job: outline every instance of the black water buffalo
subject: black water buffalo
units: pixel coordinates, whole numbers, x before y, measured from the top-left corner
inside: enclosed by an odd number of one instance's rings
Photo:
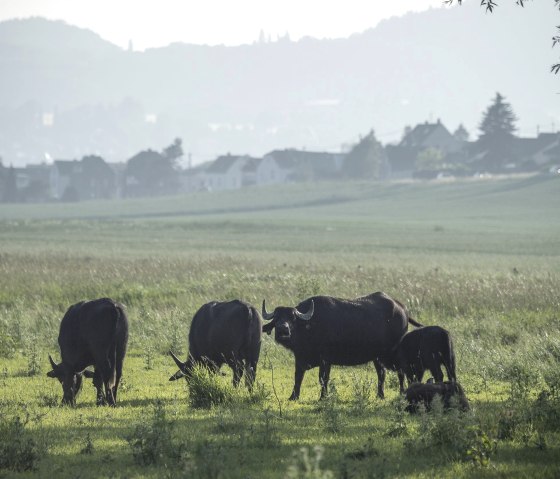
[[[270,334],[275,328],[275,341],[293,352],[295,357],[295,381],[290,400],[299,399],[301,384],[306,370],[319,366],[319,380],[321,387],[321,399],[326,395],[331,365],[357,365],[366,363],[385,353],[395,346],[407,330],[409,322],[416,326],[422,326],[409,316],[402,304],[383,293],[379,292],[353,300],[337,299],[332,297],[318,296],[306,299],[295,307],[277,307],[273,313],[268,313],[263,300],[262,312],[263,318],[272,321],[263,327],[263,332]]]
[[[193,367],[197,365],[203,365],[216,373],[225,362],[233,371],[233,384],[237,387],[243,375],[244,368],[246,373],[246,384],[250,390],[256,377],[257,363],[260,355],[262,323],[258,311],[251,305],[238,300],[227,302],[210,302],[202,306],[194,315],[189,333],[189,350],[187,361],[183,363],[170,351],[171,356],[180,370],[169,378],[171,382],[184,376],[187,380],[192,374]]]
[[[404,394],[404,375],[410,384],[414,382],[421,382],[426,370],[430,371],[436,382],[443,382],[444,377],[441,368],[442,364],[447,372],[448,381],[456,381],[455,364],[455,356],[451,337],[448,331],[438,326],[427,326],[412,331],[403,336],[395,348],[389,352],[378,357],[374,362],[378,376],[378,394],[379,398],[384,398],[385,367],[397,372],[399,376],[400,392]]]
[[[115,405],[128,339],[128,321],[122,305],[108,298],[95,299],[97,300],[79,302],[69,307],[61,322],[58,340],[62,361],[57,365],[49,354],[49,358],[52,368],[46,376],[59,379],[63,388],[63,403],[73,405],[81,388],[83,376],[92,378],[97,391],[97,404]],[[92,365],[95,369],[94,373],[86,368]]]
[[[432,401],[438,396],[442,399],[444,409],[448,409],[454,405],[465,412],[470,409],[469,403],[463,390],[459,383],[455,382],[441,382],[437,383],[412,383],[404,394],[408,404],[405,410],[411,413],[418,412],[422,404],[429,411],[432,406]]]

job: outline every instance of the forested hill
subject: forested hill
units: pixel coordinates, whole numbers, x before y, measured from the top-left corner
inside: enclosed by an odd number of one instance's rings
[[[119,125],[98,138],[98,151],[135,151],[149,142],[156,147],[178,135],[184,137],[194,154],[231,151],[259,154],[278,147],[302,147],[332,150],[374,127],[382,141],[398,139],[404,125],[440,117],[452,130],[462,121],[475,134],[481,113],[497,90],[506,95],[520,119],[520,131],[533,131],[538,122],[543,129],[552,124],[550,106],[558,89],[558,78],[548,72],[558,55],[550,46],[558,14],[551,2],[543,1],[516,8],[505,3],[491,16],[473,2],[460,8],[434,9],[384,21],[374,28],[346,39],[320,40],[306,38],[296,42],[285,40],[234,47],[176,44],[143,52],[126,51],[113,45],[93,33],[66,24],[37,18],[0,23],[0,123],[4,132],[3,143],[26,142],[18,136],[25,124],[9,129],[27,109],[58,113],[56,139],[62,156],[79,129],[95,128],[101,117],[104,124]],[[137,133],[147,113],[157,114],[158,127]],[[78,110],[83,114],[64,117],[65,112]]]

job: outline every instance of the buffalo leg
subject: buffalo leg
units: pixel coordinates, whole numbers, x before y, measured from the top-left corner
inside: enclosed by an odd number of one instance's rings
[[[115,384],[113,388],[113,396],[116,404],[117,398],[118,389],[122,375],[123,357],[119,356],[118,356],[116,360],[115,369],[116,369],[116,373]]]
[[[323,360],[322,360],[319,367],[319,380],[321,388],[321,392],[320,399],[322,399],[326,397],[328,393],[328,384],[330,376],[331,364]]]
[[[105,391],[105,396],[108,406],[115,406],[115,402],[113,394],[114,376],[115,372],[109,360],[107,359],[102,360],[100,363],[98,368],[96,364],[96,371],[98,370],[100,374],[101,378]]]
[[[377,361],[374,361],[374,365],[377,373],[378,383],[377,394],[378,398],[383,399],[384,399],[384,385],[386,373],[386,370],[382,364]]]
[[[399,383],[399,388],[400,394],[404,394],[405,392],[404,384],[405,376],[405,375],[402,370],[399,370],[397,371]]]
[[[436,366],[430,369],[430,371],[432,374],[434,378],[435,382],[443,382],[444,377],[440,367],[439,365]]]
[[[257,364],[252,362],[246,361],[245,364],[245,381],[246,387],[250,390],[248,391],[252,391],[254,382],[256,377]]]
[[[97,406],[101,406],[105,405],[105,396],[103,390],[103,382],[100,371],[96,368],[94,375],[93,382],[94,386],[96,389],[96,404]]]
[[[233,386],[237,388],[243,375],[243,363],[239,361],[235,361],[232,365],[233,373]]]
[[[294,386],[293,391],[289,399],[293,401],[299,399],[301,384],[303,380],[306,369],[303,365],[299,364],[296,361],[295,371]]]

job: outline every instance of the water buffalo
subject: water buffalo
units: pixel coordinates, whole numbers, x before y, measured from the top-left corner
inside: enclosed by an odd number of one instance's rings
[[[363,364],[373,360],[381,354],[385,353],[395,346],[407,330],[409,322],[416,326],[422,326],[409,316],[402,304],[383,293],[379,292],[352,300],[339,299],[326,296],[316,296],[306,299],[295,307],[277,307],[273,313],[268,313],[263,300],[262,311],[263,319],[272,321],[263,327],[263,332],[270,334],[275,328],[275,340],[295,354],[295,379],[293,391],[289,399],[294,401],[299,398],[301,384],[306,370],[319,367],[319,380],[321,388],[321,399],[326,395],[331,365],[343,365],[347,366]]]
[[[436,382],[443,382],[444,377],[441,368],[442,364],[447,372],[448,381],[456,381],[454,349],[450,334],[447,330],[438,326],[427,326],[412,331],[403,336],[397,346],[387,353],[378,357],[374,362],[378,376],[378,394],[379,398],[384,398],[385,367],[397,372],[399,376],[400,392],[404,394],[404,376],[406,376],[409,383],[421,382],[425,371],[429,369]]]
[[[239,300],[234,300],[229,302],[210,302],[202,306],[194,315],[189,333],[189,351],[186,363],[181,362],[171,350],[170,354],[180,370],[170,377],[170,381],[184,377],[188,379],[192,374],[193,368],[197,365],[202,365],[216,373],[225,362],[233,371],[233,385],[237,387],[243,375],[244,368],[246,373],[245,381],[248,388],[251,389],[256,376],[257,364],[260,355],[262,323],[258,311],[251,305]]]
[[[430,383],[412,383],[404,394],[408,404],[405,410],[411,413],[417,412],[422,404],[427,410],[431,410],[432,401],[438,396],[442,399],[444,409],[448,409],[455,405],[465,412],[470,409],[469,403],[463,390],[459,383],[455,382],[446,382]]]
[[[83,376],[92,378],[97,391],[97,405],[115,405],[128,339],[128,321],[122,305],[108,298],[103,298],[90,301],[83,301],[70,306],[61,322],[58,340],[62,361],[57,365],[49,354],[49,358],[52,368],[46,375],[52,378],[56,378],[61,382],[63,389],[63,404],[75,405],[76,397],[81,388]],[[92,365],[95,369],[94,373],[86,368]]]

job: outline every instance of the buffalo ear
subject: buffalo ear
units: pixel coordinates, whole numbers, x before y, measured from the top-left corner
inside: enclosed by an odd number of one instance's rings
[[[275,327],[274,322],[273,322],[263,325],[262,329],[262,333],[263,332],[269,335],[271,334],[272,330]]]
[[[180,370],[179,369],[174,375],[169,378],[169,381],[174,381],[181,378],[185,376],[185,373]]]
[[[84,378],[85,377],[91,379],[93,379],[95,375],[94,371],[88,370],[90,369],[87,369],[83,371]]]
[[[56,378],[57,376],[56,371],[54,370],[52,370],[45,374],[49,377],[52,378]]]

